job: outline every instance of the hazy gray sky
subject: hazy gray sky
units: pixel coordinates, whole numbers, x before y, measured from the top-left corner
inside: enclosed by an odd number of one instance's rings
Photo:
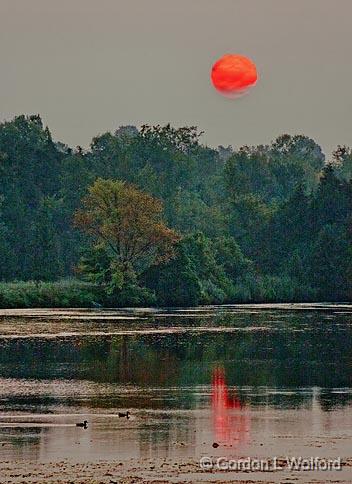
[[[337,144],[352,144],[352,95],[351,28],[352,0],[0,0],[0,117],[7,120],[20,113],[40,113],[56,138],[71,145],[87,146],[93,136],[123,124],[166,123],[177,125],[196,124],[207,133],[203,139],[210,145],[233,145],[266,143],[283,132],[306,134],[316,139],[327,153]],[[261,80],[248,96],[234,101],[221,97],[210,84],[209,74],[212,63],[223,54],[232,52],[247,55],[256,62]]]

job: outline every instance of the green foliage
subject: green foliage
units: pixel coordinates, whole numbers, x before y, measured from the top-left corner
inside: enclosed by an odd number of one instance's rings
[[[328,224],[323,226],[313,244],[310,263],[311,279],[314,284],[319,290],[319,296],[324,299],[331,300],[340,300],[349,299],[352,294],[352,282],[351,278],[352,268],[352,239],[346,230],[342,231],[338,224]]]
[[[99,288],[99,303],[109,306],[114,307],[127,305],[131,306],[148,305],[155,304],[156,300],[153,292],[146,288],[140,286],[136,274],[133,270],[126,271],[122,266],[106,249],[103,245],[89,247],[81,258],[77,270],[77,274],[84,280],[93,284]]]
[[[352,149],[346,146],[338,146],[336,150],[333,153],[332,165],[334,166],[335,170],[336,176],[343,180],[348,181],[352,181]]]
[[[232,203],[231,212],[228,218],[229,231],[230,235],[236,239],[247,257],[256,259],[258,252],[261,252],[260,242],[262,233],[267,226],[274,210],[267,205],[255,194],[248,194],[236,198]]]
[[[154,292],[147,288],[141,286],[135,274],[132,273],[119,277],[118,284],[113,279],[107,291],[105,291],[102,300],[103,304],[110,307],[137,306],[150,306],[156,304],[156,298]]]
[[[3,308],[58,307],[91,307],[99,296],[97,289],[94,285],[89,284],[79,281],[69,279],[53,282],[36,282],[30,281],[22,282],[0,283],[0,307]]]
[[[220,237],[214,240],[213,247],[215,254],[216,260],[223,268],[228,277],[235,281],[245,275],[252,274],[254,269],[252,261],[244,257],[244,256],[239,245],[233,237]]]
[[[317,192],[312,200],[312,209],[314,213],[314,221],[315,225],[318,230],[325,224],[342,223],[350,216],[352,209],[352,183],[341,180],[337,177],[333,165],[329,164],[324,167],[321,177],[320,183]]]
[[[320,172],[323,167],[324,157],[319,146],[312,140],[304,136],[281,135],[271,145],[254,147],[245,146],[241,148],[230,157],[226,163],[225,172],[228,188],[233,198],[248,194],[256,194],[263,202],[268,203],[285,200],[298,184],[304,184],[309,191],[317,186]]]
[[[216,258],[216,250],[211,240],[206,237],[201,233],[196,233],[181,240],[178,245],[175,258],[165,265],[158,268],[154,268],[146,274],[146,284],[156,291],[157,300],[166,305],[188,305],[222,303],[230,300],[234,293],[234,286],[230,276]],[[238,271],[244,270],[244,266],[238,267]],[[230,266],[233,271],[235,263]],[[245,260],[242,255],[241,263]]]
[[[158,267],[152,267],[144,276],[145,283],[155,292],[157,300],[162,306],[193,306],[197,305],[201,302],[202,294],[202,285],[193,262],[187,251],[183,241],[178,244],[176,255],[177,256],[166,264]]]
[[[259,240],[260,244],[258,252],[257,259],[260,264],[266,271],[277,275],[284,274],[297,277],[297,272],[302,273],[300,265],[307,253],[307,244],[310,238],[312,215],[309,198],[304,192],[302,185],[299,185],[289,198],[279,206],[263,229]]]
[[[31,275],[34,280],[45,280],[47,281],[56,279],[64,274],[64,253],[62,246],[63,241],[60,224],[62,204],[62,200],[47,196],[42,198],[37,209],[36,216],[29,228],[30,232],[32,261],[33,266],[31,270]]]
[[[9,307],[91,305],[93,301],[110,306],[155,304],[170,305],[189,305],[234,302],[309,300],[317,299],[352,300],[352,258],[352,162],[351,147],[339,146],[333,154],[331,162],[325,164],[320,147],[311,139],[302,135],[282,135],[267,146],[211,149],[200,142],[201,133],[196,127],[144,126],[139,130],[132,126],[124,126],[112,133],[105,133],[94,138],[88,150],[79,147],[75,150],[54,141],[38,115],[17,117],[0,125],[0,280],[10,284],[1,284],[1,305]],[[105,204],[105,209],[80,204],[89,197]],[[75,274],[84,282],[61,281]],[[138,245],[141,254],[130,260],[130,255]],[[75,212],[80,230],[73,226]],[[177,241],[176,251],[170,250]]]

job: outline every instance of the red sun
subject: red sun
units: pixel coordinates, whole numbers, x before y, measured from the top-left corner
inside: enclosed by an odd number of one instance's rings
[[[226,54],[215,62],[212,68],[211,75],[211,79],[214,86],[220,93],[226,96],[234,98],[238,97],[248,92],[249,89],[255,85],[258,77],[256,67],[253,61],[247,57],[236,54]]]

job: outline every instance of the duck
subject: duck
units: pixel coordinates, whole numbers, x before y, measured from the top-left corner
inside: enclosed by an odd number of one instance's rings
[[[76,427],[80,427],[86,429],[87,429],[88,423],[88,422],[89,421],[85,420],[82,422],[76,423]]]
[[[119,418],[124,417],[128,419],[130,418],[130,413],[128,410],[127,412],[123,413],[125,412],[118,412],[118,414]]]
[[[92,301],[92,306],[95,308],[100,309],[104,307],[99,303],[95,301]]]

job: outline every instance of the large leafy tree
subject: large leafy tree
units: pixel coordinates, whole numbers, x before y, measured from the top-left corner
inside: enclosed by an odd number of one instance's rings
[[[75,212],[75,225],[91,236],[96,247],[103,247],[118,266],[122,272],[132,271],[139,274],[152,265],[167,261],[173,256],[175,243],[179,240],[178,234],[163,223],[162,218],[162,203],[157,199],[139,190],[134,186],[120,180],[99,179],[89,188],[88,194],[83,201],[83,207]]]

